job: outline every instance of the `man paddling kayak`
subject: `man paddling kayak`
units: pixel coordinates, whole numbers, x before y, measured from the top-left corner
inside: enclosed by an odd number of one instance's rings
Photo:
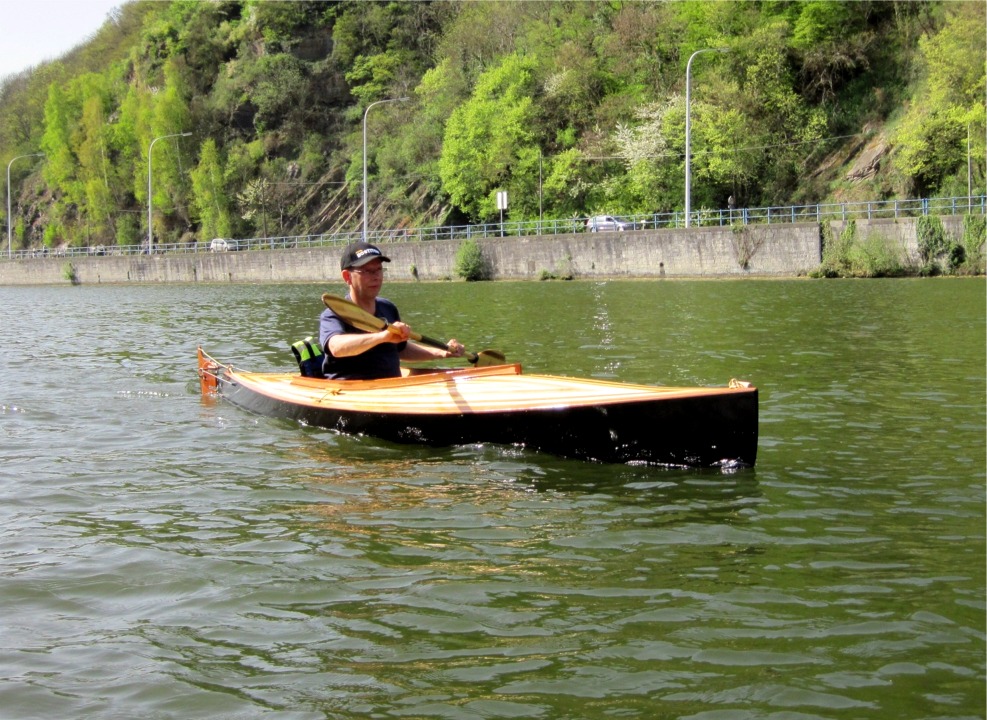
[[[388,322],[387,328],[377,332],[365,333],[348,324],[327,307],[320,316],[320,343],[325,350],[324,373],[329,379],[373,379],[400,376],[400,360],[413,362],[464,356],[465,347],[455,339],[449,341],[447,350],[429,347],[410,340],[411,328],[401,321],[397,307],[390,301],[379,296],[384,280],[384,263],[391,261],[375,246],[361,241],[348,245],[343,251],[340,262],[342,278],[348,287],[348,298],[362,309]]]

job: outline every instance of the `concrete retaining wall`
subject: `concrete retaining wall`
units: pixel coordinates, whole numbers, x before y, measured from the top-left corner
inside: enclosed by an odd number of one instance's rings
[[[537,279],[547,274],[563,277],[596,278],[798,276],[814,271],[820,265],[822,255],[821,224],[805,223],[562,235],[541,237],[487,238],[478,240],[493,279]],[[77,283],[314,282],[339,278],[339,247],[154,256],[52,257],[0,262],[0,285],[65,284],[69,263]],[[388,244],[383,247],[393,262],[387,267],[390,280],[435,280],[455,278],[455,256],[461,240]],[[918,262],[914,219],[857,221],[858,234],[863,238],[877,232],[898,239],[907,255]],[[962,216],[942,218],[947,230],[957,237],[962,233]],[[843,223],[832,222],[830,227],[835,236],[842,230]]]

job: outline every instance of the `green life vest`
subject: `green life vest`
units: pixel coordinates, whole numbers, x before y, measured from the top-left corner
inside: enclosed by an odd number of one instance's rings
[[[323,367],[324,354],[318,343],[310,336],[303,340],[297,341],[291,345],[292,352],[295,357],[299,367],[300,372],[303,377],[324,378]]]

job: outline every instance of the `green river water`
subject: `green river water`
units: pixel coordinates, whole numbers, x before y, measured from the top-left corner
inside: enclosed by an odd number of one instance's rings
[[[451,718],[776,720],[843,719],[982,719],[985,715],[985,344],[985,280],[981,278],[850,281],[793,280],[391,284],[384,290],[418,332],[503,351],[526,371],[672,385],[715,385],[740,377],[761,389],[758,466],[726,473],[587,464],[505,447],[477,446],[437,449],[394,445],[251,415],[198,395],[195,346],[251,370],[291,368],[287,342],[316,333],[321,291],[341,292],[341,285],[204,285],[1,288],[3,385],[0,402],[0,718]]]

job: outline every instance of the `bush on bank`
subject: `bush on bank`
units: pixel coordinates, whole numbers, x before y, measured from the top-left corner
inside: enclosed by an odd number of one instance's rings
[[[862,238],[854,220],[849,220],[837,237],[828,225],[822,229],[822,262],[818,270],[810,274],[814,277],[838,278],[867,278],[886,277],[985,274],[985,235],[987,231],[987,222],[982,215],[965,215],[963,223],[963,233],[961,238],[954,237],[946,230],[939,216],[923,216],[919,218],[916,229],[919,255],[922,264],[917,265],[909,259],[904,248],[891,237],[875,233]]]
[[[455,268],[457,275],[467,281],[477,281],[489,279],[489,271],[478,242],[474,239],[467,239],[457,249],[455,261]]]

